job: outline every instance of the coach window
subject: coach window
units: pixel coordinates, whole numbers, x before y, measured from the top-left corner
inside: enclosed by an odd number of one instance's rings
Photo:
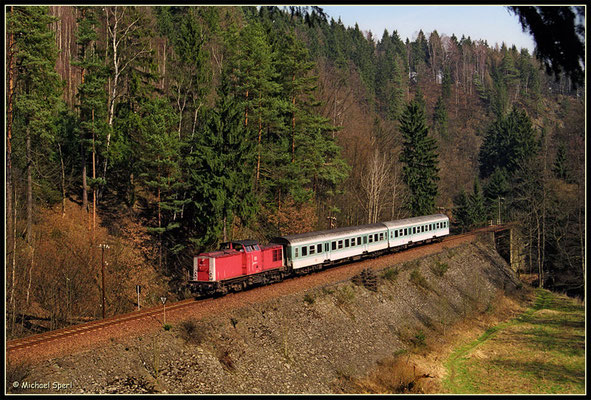
[[[317,247],[317,253],[322,253],[322,244],[318,244]]]
[[[337,245],[336,241],[332,241],[331,244],[331,248],[332,250],[336,250],[337,246]]]
[[[341,249],[343,248],[343,240],[339,240],[338,243],[338,248]]]
[[[299,256],[299,248],[295,248],[295,257],[293,258],[298,258]]]
[[[384,233],[380,233],[380,241],[384,240]]]
[[[396,230],[392,233],[394,233],[394,238],[397,238],[398,236],[398,231]]]
[[[309,249],[310,255],[315,254],[315,245],[311,245],[310,247],[309,245]]]
[[[364,236],[363,239],[363,244],[367,244],[367,236]]]
[[[369,235],[369,243],[372,243],[373,241],[373,235]]]
[[[329,243],[325,243],[324,246],[325,250],[323,251],[328,252],[329,250]]]
[[[302,257],[307,256],[307,250],[308,250],[306,246],[305,246],[303,247],[302,248]]]
[[[359,237],[357,239],[357,244],[358,246],[361,245],[362,241],[362,239],[363,238]]]

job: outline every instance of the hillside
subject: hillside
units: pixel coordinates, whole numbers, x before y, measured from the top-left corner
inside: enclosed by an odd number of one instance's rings
[[[455,234],[497,221],[514,221],[524,242],[523,272],[537,274],[538,285],[584,296],[585,180],[585,87],[574,87],[566,74],[546,75],[542,61],[526,50],[421,30],[413,40],[402,41],[395,30],[374,35],[327,17],[319,7],[55,6],[45,7],[11,6],[7,8],[6,266],[7,335],[12,338],[132,310],[136,307],[135,285],[142,285],[146,305],[156,304],[163,293],[176,300],[188,296],[186,282],[194,254],[218,248],[224,240],[252,238],[264,243],[280,235],[377,222],[445,211],[451,218]],[[102,269],[105,265],[106,306],[102,309]]]

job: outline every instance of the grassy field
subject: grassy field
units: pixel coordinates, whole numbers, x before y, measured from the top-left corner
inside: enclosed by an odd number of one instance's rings
[[[447,374],[443,382],[444,390],[449,393],[466,393],[479,394],[483,393],[540,394],[585,394],[585,311],[583,303],[539,288],[536,292],[536,303],[519,317],[490,328],[476,340],[458,348],[452,353],[445,364]]]

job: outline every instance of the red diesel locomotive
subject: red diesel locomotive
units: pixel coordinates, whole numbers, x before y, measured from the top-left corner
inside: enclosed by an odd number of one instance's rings
[[[197,293],[205,295],[218,294],[226,294],[229,290],[236,291],[258,284],[266,284],[281,281],[287,274],[287,269],[283,262],[282,245],[272,244],[262,246],[253,240],[242,240],[223,243],[220,250],[200,254],[194,258],[194,273],[193,280],[200,283],[192,288]]]

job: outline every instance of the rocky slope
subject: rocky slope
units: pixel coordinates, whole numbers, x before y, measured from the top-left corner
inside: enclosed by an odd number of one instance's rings
[[[347,391],[342,377],[359,378],[371,372],[381,361],[436,338],[471,316],[495,309],[495,304],[509,297],[520,296],[522,286],[506,263],[498,254],[488,235],[479,240],[412,261],[389,267],[378,274],[376,291],[348,280],[223,313],[212,318],[175,323],[170,329],[132,338],[112,340],[109,345],[61,358],[49,360],[34,366],[11,370],[6,378],[21,382],[49,384],[49,388],[25,389],[13,387],[13,382],[6,382],[11,391],[31,393],[57,393],[54,382],[65,385],[60,391],[66,393],[332,393]]]

